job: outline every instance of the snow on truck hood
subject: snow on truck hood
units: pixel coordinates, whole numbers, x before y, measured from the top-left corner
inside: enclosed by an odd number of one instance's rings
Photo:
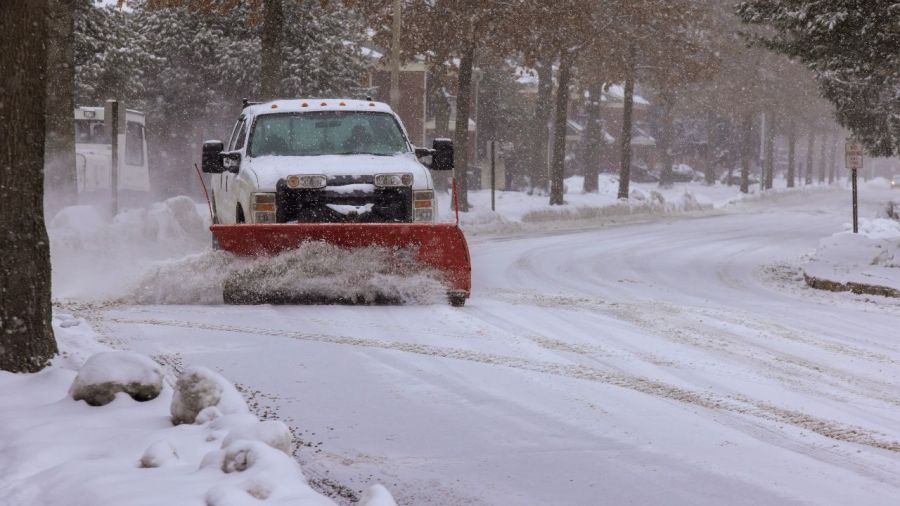
[[[342,176],[362,176],[386,173],[411,173],[414,177],[413,189],[427,189],[432,187],[429,172],[415,157],[413,153],[403,153],[391,156],[361,155],[284,156],[271,156],[253,157],[246,159],[242,167],[250,170],[255,174],[258,189],[275,191],[277,182],[291,175],[321,174],[327,177]]]

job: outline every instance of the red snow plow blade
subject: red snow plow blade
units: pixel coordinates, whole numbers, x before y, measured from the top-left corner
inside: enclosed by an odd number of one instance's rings
[[[417,252],[417,261],[443,272],[454,305],[469,296],[471,288],[471,266],[467,243],[461,229],[453,224],[381,223],[369,224],[357,223],[297,223],[293,224],[258,224],[212,225],[210,228],[221,250],[244,256],[272,255],[296,248],[303,242],[322,241],[343,248],[378,246],[390,248],[411,248]]]

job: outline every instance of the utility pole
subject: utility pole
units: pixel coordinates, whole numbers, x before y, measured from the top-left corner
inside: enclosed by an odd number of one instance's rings
[[[400,103],[400,91],[399,87],[400,75],[400,53],[402,21],[402,15],[401,11],[402,7],[401,0],[394,0],[393,5],[393,20],[391,50],[390,100],[390,104],[394,111],[398,111]]]

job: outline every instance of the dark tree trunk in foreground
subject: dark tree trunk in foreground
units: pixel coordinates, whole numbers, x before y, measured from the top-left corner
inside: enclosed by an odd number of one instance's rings
[[[636,55],[636,48],[632,45],[629,51],[630,56],[624,91],[623,118],[622,134],[620,139],[621,159],[618,194],[618,199],[627,199],[629,196],[631,156],[632,124]]]
[[[742,114],[741,129],[740,158],[741,158],[741,176],[740,191],[743,193],[749,193],[749,177],[751,160],[751,145],[753,141],[752,137],[753,115],[749,111]]]
[[[810,128],[808,135],[807,142],[806,164],[805,177],[804,181],[806,185],[811,185],[813,181],[813,177],[812,176],[814,160],[815,138],[814,131]]]
[[[263,0],[263,21],[261,29],[261,65],[260,69],[261,93],[261,99],[268,100],[278,98],[281,92],[282,72],[282,58],[284,19],[282,0]]]
[[[556,114],[554,124],[554,134],[553,157],[550,178],[550,205],[562,205],[564,201],[564,188],[567,120],[570,74],[573,55],[566,51],[563,51],[560,59],[559,78],[556,101]]]
[[[662,166],[659,184],[660,187],[671,187],[673,183],[673,166],[672,145],[674,126],[673,112],[675,103],[675,98],[672,90],[663,90],[660,94],[662,113],[660,135],[658,141],[658,150],[659,156]]]
[[[3,0],[0,5],[0,90],[0,124],[4,130],[0,142],[0,268],[0,371],[31,372],[42,369],[57,351],[51,323],[51,302],[49,242],[44,222],[43,201],[43,176],[45,131],[44,106],[45,93],[47,0]]]
[[[74,0],[49,0],[47,59],[47,73],[45,171],[45,187],[49,198],[47,202],[50,212],[77,203],[75,147],[75,137],[73,113],[75,107],[74,90]]]
[[[553,89],[552,74],[552,61],[546,61],[537,66],[538,82],[538,93],[535,116],[532,163],[531,168],[531,191],[542,195],[547,191],[548,179],[548,128],[552,107],[552,93]]]
[[[788,157],[787,180],[787,187],[791,188],[795,187],[796,172],[795,168],[796,164],[796,154],[797,134],[795,121],[791,118],[788,129]]]
[[[598,179],[601,160],[602,148],[605,144],[601,119],[601,109],[602,83],[596,83],[589,87],[590,98],[587,111],[588,117],[585,135],[587,140],[587,144],[585,160],[585,172],[583,186],[583,191],[589,193],[598,191]]]
[[[458,79],[457,108],[454,137],[455,151],[455,174],[457,185],[457,193],[460,212],[467,212],[469,208],[467,198],[467,175],[469,164],[468,124],[470,116],[472,93],[472,81],[476,47],[473,35],[471,36],[467,47],[463,53],[460,64]]]

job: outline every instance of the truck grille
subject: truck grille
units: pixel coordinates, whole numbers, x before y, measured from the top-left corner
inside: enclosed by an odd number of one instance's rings
[[[412,191],[411,187],[389,188],[380,188],[373,185],[373,176],[340,176],[328,179],[326,189],[294,189],[288,188],[285,180],[279,181],[276,188],[277,223],[401,223],[412,222]],[[359,213],[344,213],[334,210],[343,206],[370,207],[370,211]],[[364,185],[371,185],[368,191],[357,190]],[[361,185],[356,187],[348,185]]]

